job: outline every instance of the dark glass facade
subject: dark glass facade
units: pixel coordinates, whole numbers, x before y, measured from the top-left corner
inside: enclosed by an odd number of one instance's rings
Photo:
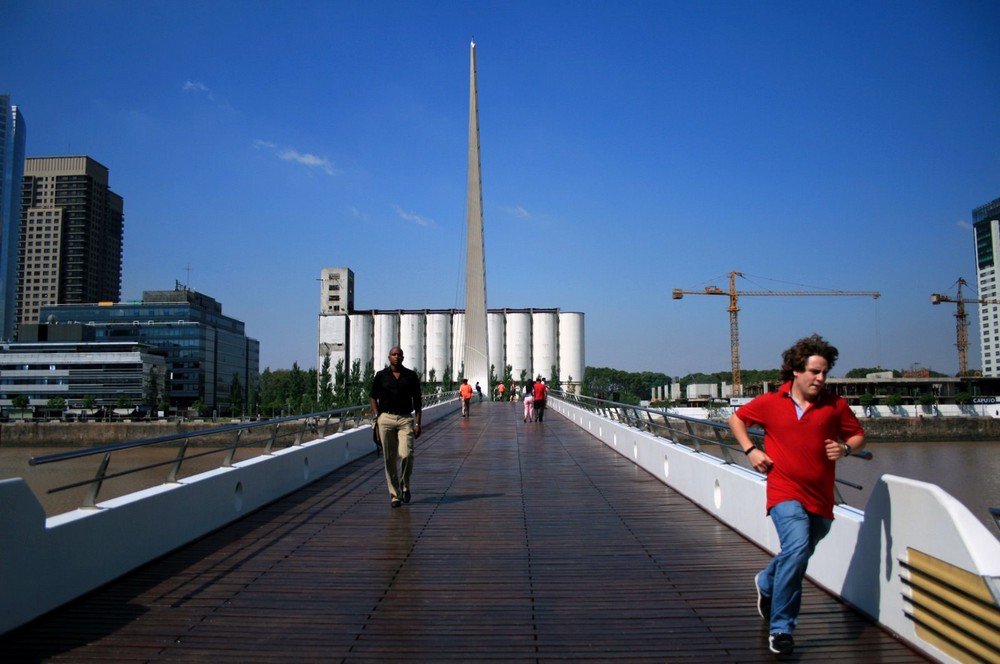
[[[991,220],[1000,218],[1000,198],[973,210],[973,222],[975,231],[977,264],[980,269],[995,265],[993,234]]]
[[[138,342],[157,348],[165,354],[167,365],[167,393],[172,406],[186,408],[198,400],[221,413],[242,413],[241,404],[230,405],[230,394],[234,376],[238,378],[244,398],[259,385],[259,341],[246,336],[243,322],[222,314],[221,305],[213,299],[197,292],[178,288],[173,291],[146,291],[141,302],[77,305],[56,305],[42,308],[41,319],[50,324],[80,323],[93,328],[96,341]]]

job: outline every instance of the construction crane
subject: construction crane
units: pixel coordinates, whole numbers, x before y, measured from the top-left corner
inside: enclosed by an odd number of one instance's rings
[[[959,376],[967,376],[968,368],[968,331],[969,323],[964,304],[1000,304],[1000,300],[992,300],[981,298],[964,298],[962,294],[962,288],[968,285],[964,278],[960,277],[957,282],[957,297],[951,297],[947,295],[935,293],[931,295],[931,302],[936,305],[945,302],[956,303],[957,309],[955,314],[956,320],[956,345],[958,349],[959,367]]]
[[[742,273],[733,270],[729,275],[729,292],[725,291],[715,286],[706,286],[703,291],[689,291],[681,289],[672,289],[672,299],[682,299],[685,294],[694,295],[728,295],[730,300],[728,311],[730,315],[731,356],[733,389],[734,396],[741,396],[743,392],[740,371],[738,316],[739,309],[737,300],[741,296],[869,296],[875,299],[880,297],[880,292],[858,291],[736,291],[736,276],[745,277]]]

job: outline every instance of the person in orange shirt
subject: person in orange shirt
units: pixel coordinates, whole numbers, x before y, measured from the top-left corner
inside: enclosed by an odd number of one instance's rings
[[[468,384],[468,380],[463,378],[459,391],[462,405],[462,409],[461,413],[462,417],[468,417],[472,394],[472,386]]]

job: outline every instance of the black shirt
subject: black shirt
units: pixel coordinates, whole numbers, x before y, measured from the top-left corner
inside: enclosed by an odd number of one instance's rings
[[[422,407],[421,391],[419,378],[414,371],[405,367],[400,367],[398,380],[393,373],[391,367],[387,367],[377,372],[374,378],[369,396],[376,401],[379,413],[385,412],[398,415],[408,415],[413,411],[420,412]]]

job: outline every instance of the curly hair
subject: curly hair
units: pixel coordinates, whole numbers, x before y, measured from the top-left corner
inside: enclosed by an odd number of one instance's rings
[[[839,356],[839,350],[830,344],[817,333],[799,340],[782,354],[783,363],[781,369],[781,379],[786,382],[794,377],[794,372],[801,372],[805,370],[809,357],[817,355],[826,359],[831,370]]]

